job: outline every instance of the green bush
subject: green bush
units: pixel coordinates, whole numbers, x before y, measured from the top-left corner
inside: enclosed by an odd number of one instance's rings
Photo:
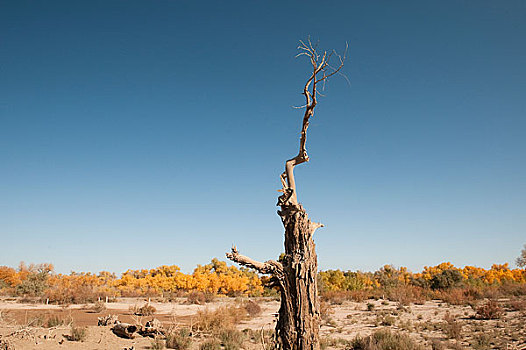
[[[49,276],[47,272],[33,272],[28,274],[27,278],[20,283],[20,284],[16,286],[16,292],[18,295],[31,296],[43,296],[44,292],[48,287],[47,281]]]
[[[462,283],[463,277],[460,271],[453,269],[443,270],[440,274],[434,276],[431,280],[431,289],[447,289],[458,286]]]

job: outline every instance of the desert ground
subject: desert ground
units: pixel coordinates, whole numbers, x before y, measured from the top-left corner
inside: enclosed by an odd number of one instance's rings
[[[188,349],[269,349],[280,301],[270,298],[239,298],[217,297],[213,302],[192,305],[185,297],[169,302],[151,300],[149,304],[155,311],[150,316],[139,316],[135,314],[138,308],[149,303],[146,299],[123,298],[107,303],[63,306],[27,303],[15,298],[3,298],[0,302],[0,349],[155,349],[164,348],[166,341],[137,335],[132,339],[126,339],[113,334],[111,325],[98,327],[98,317],[117,314],[118,320],[125,323],[143,325],[154,318],[162,322],[162,328],[172,333],[188,328],[188,341],[178,347]],[[353,349],[353,341],[358,337],[366,337],[380,330],[388,330],[394,333],[407,335],[424,349],[526,349],[526,314],[523,308],[511,305],[508,300],[498,300],[501,312],[496,319],[480,319],[472,306],[453,306],[438,300],[404,306],[392,301],[371,299],[360,303],[348,300],[322,303],[322,319],[321,336],[323,349]],[[215,347],[205,343],[219,334],[209,318],[214,314],[223,320],[231,320],[233,328],[237,330],[237,345],[222,343],[219,337]],[[72,327],[85,329],[83,338],[79,340],[72,339]],[[255,311],[245,307],[249,302],[258,306]],[[232,318],[228,310],[236,310],[237,317]],[[217,327],[229,327],[226,322]],[[54,323],[49,320],[61,320]]]

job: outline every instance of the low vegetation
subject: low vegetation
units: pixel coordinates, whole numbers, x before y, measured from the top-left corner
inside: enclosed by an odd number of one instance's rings
[[[72,341],[77,341],[84,342],[87,336],[87,330],[85,327],[81,327],[71,326],[71,335],[69,336],[69,340]]]
[[[374,332],[371,336],[365,337],[357,337],[352,340],[349,349],[352,350],[424,350],[424,347],[418,344],[407,335],[399,333],[393,333],[388,330],[381,330]]]
[[[166,335],[166,347],[170,349],[185,350],[189,349],[192,343],[192,339],[190,333],[190,329],[184,328],[180,328],[182,329],[177,329],[170,332]]]

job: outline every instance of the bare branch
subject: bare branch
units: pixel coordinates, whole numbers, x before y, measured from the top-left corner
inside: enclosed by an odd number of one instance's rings
[[[239,254],[236,246],[232,246],[231,253],[226,253],[226,257],[234,262],[247,267],[252,268],[256,270],[260,273],[265,274],[279,275],[283,273],[283,269],[282,264],[276,261],[271,260],[264,262],[260,262],[252,259],[246,256]]]
[[[307,105],[306,104],[302,106],[292,106],[292,108],[297,109],[302,109],[306,107]]]
[[[311,222],[311,227],[313,231],[314,231],[319,228],[323,227],[325,226],[321,223],[317,223],[313,222],[312,224]]]
[[[317,95],[323,96],[318,90],[317,83],[323,82],[322,90],[324,90],[326,80],[333,75],[338,74],[343,67],[346,58],[348,47],[346,42],[346,48],[343,56],[337,54],[334,50],[329,52],[325,51],[321,55],[317,51],[317,44],[313,46],[309,36],[307,42],[300,40],[300,44],[297,48],[302,51],[296,57],[305,55],[309,57],[309,60],[312,66],[312,72],[304,86],[303,91],[306,101],[305,106],[292,108],[305,108],[300,137],[299,151],[296,157],[286,160],[285,171],[281,176],[283,187],[281,191],[283,194],[278,201],[278,205],[298,205],[297,194],[293,170],[295,166],[309,161],[309,157],[306,149],[306,144],[307,132],[310,118],[314,115],[314,110],[317,104]],[[339,63],[338,67],[334,68],[329,64],[334,55],[338,57]],[[318,78],[321,73],[322,77]]]

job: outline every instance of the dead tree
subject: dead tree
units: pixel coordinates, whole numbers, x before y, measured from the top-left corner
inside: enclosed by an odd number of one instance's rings
[[[341,56],[334,51],[319,53],[309,40],[307,43],[302,42],[298,48],[300,52],[297,56],[307,56],[312,67],[312,71],[304,86],[303,93],[307,103],[300,108],[305,108],[300,136],[299,153],[294,157],[286,161],[285,170],[280,176],[282,187],[277,205],[281,207],[278,213],[285,229],[285,239],[284,243],[285,251],[284,257],[278,261],[271,260],[264,262],[259,262],[240,254],[235,246],[226,254],[229,259],[241,265],[252,268],[263,274],[270,274],[279,286],[281,294],[281,304],[276,329],[276,347],[285,350],[319,350],[319,340],[320,314],[317,285],[317,259],[313,237],[314,231],[324,225],[310,221],[304,208],[298,201],[297,189],[293,173],[295,166],[309,161],[306,146],[307,130],[317,104],[319,84],[324,84],[328,78],[340,72],[345,60],[345,55]],[[331,65],[331,58],[337,58],[338,63],[335,67]]]

